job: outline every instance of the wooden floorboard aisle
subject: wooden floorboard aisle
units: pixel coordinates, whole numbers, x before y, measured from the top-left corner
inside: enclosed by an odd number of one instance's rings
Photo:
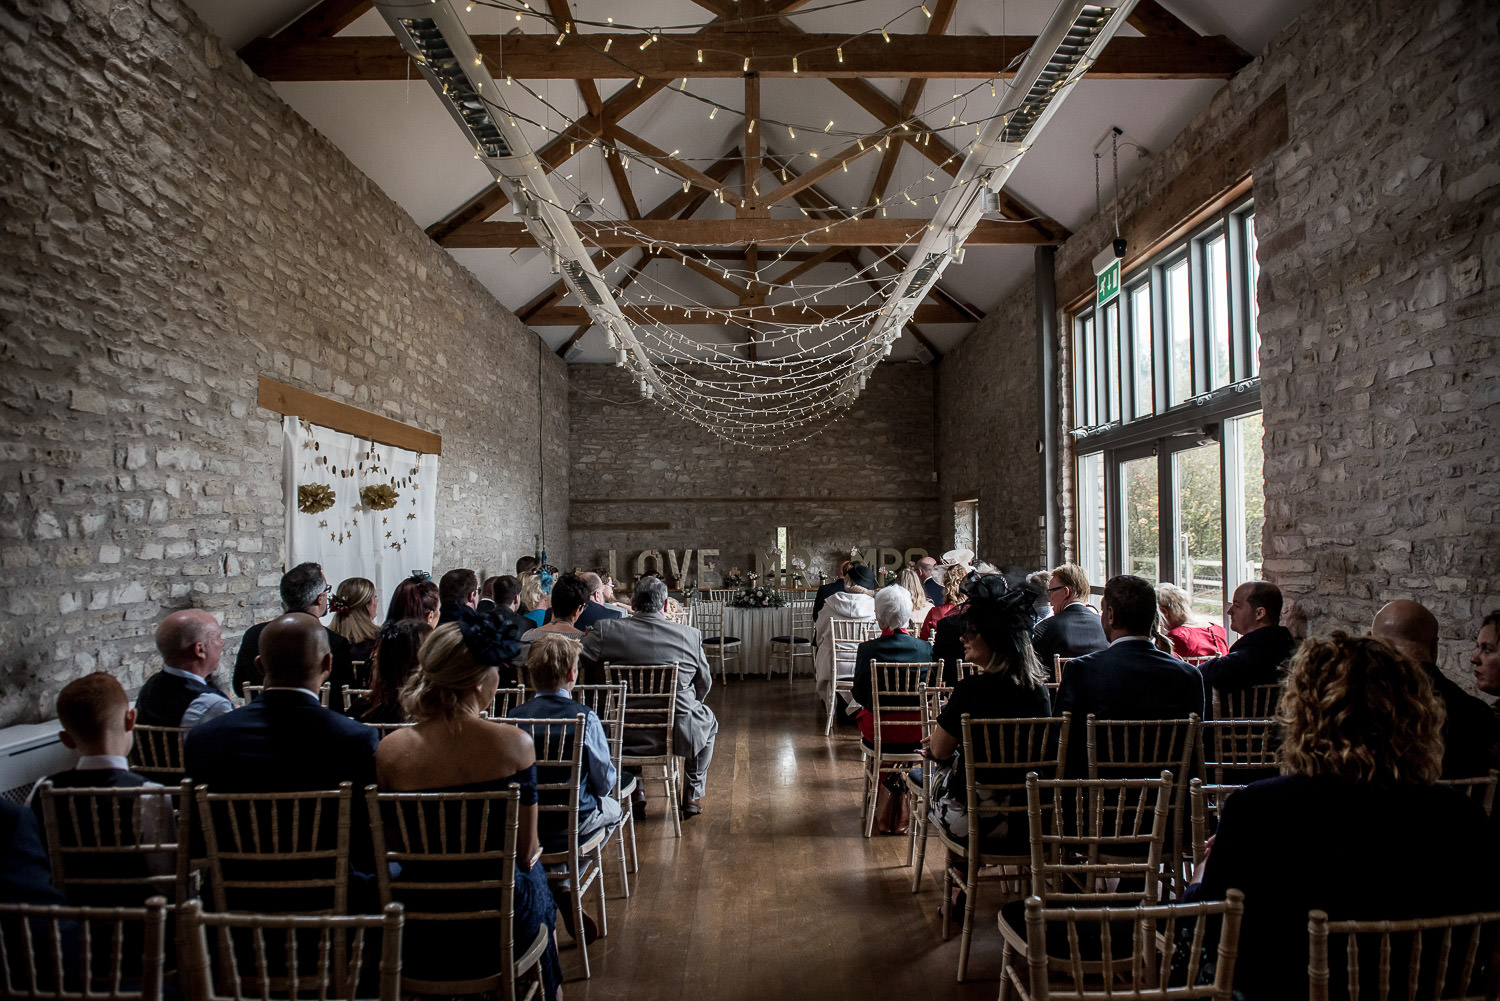
[[[815,717],[811,680],[801,679],[790,689],[784,679],[735,681],[716,686],[709,699],[721,723],[702,816],[684,822],[683,839],[674,839],[658,793],[645,823],[638,825],[640,862],[629,899],[620,897],[612,867],[608,882],[609,934],[591,946],[592,980],[582,980],[578,953],[559,932],[569,1001],[784,998],[829,1001],[865,999],[995,998],[1000,952],[993,908],[983,909],[970,960],[970,983],[956,984],[957,928],[947,943],[940,936],[937,858],[930,858],[921,893],[912,895],[904,837],[860,837],[858,735],[853,729],[838,729],[827,739]]]

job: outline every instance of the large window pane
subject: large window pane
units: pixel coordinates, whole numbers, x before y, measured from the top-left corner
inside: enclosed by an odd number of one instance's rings
[[[1107,577],[1106,521],[1103,453],[1095,453],[1078,457],[1078,538],[1077,542],[1078,562],[1090,581],[1101,586],[1094,589],[1096,595],[1102,590],[1102,583]],[[1091,603],[1097,604],[1097,600],[1091,599]]]
[[[1209,355],[1210,389],[1217,389],[1230,383],[1230,336],[1227,240],[1222,232],[1206,241],[1204,246],[1205,290],[1207,295],[1206,314]]]
[[[1153,413],[1153,340],[1151,306],[1151,288],[1149,283],[1142,283],[1129,291],[1130,323],[1132,338],[1134,401],[1133,417],[1144,417]]]
[[[1106,419],[1110,421],[1118,421],[1122,416],[1120,366],[1121,349],[1120,344],[1121,337],[1119,317],[1119,299],[1117,298],[1102,309],[1105,346],[1105,368],[1103,392],[1107,394],[1108,406]]]
[[[1095,403],[1097,396],[1094,387],[1093,316],[1079,318],[1075,327],[1075,390],[1076,412],[1075,426],[1091,427],[1097,424]]]
[[[1245,377],[1253,377],[1259,373],[1259,361],[1258,356],[1260,341],[1258,330],[1258,305],[1257,290],[1259,266],[1257,256],[1258,244],[1254,228],[1254,214],[1245,217],[1244,227],[1246,246],[1246,265],[1248,273],[1248,307],[1250,330],[1250,351],[1249,356],[1250,368]]]
[[[1121,488],[1123,492],[1123,515],[1121,522],[1124,572],[1142,577],[1154,583],[1160,580],[1159,561],[1160,548],[1157,461],[1156,456],[1147,456],[1121,464]]]
[[[1188,265],[1185,259],[1167,267],[1165,274],[1167,332],[1170,363],[1169,392],[1170,405],[1174,406],[1193,396],[1192,375],[1192,340]]]
[[[1223,537],[1223,518],[1219,445],[1215,443],[1174,453],[1171,458],[1176,536],[1176,582],[1192,596],[1193,609],[1216,619],[1225,603]]]
[[[1263,439],[1263,414],[1255,413],[1233,422],[1236,432],[1230,437],[1236,447],[1229,460],[1235,464],[1237,475],[1230,480],[1239,484],[1240,523],[1230,526],[1231,544],[1239,544],[1241,556],[1236,573],[1236,584],[1262,578],[1262,539],[1264,520]]]

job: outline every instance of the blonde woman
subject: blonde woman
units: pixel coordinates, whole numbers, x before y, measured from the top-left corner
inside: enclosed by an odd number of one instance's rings
[[[1283,730],[1280,777],[1253,783],[1226,800],[1197,898],[1222,900],[1232,886],[1246,894],[1234,987],[1249,1000],[1308,996],[1308,911],[1322,909],[1333,919],[1399,919],[1494,910],[1500,902],[1500,868],[1485,813],[1458,790],[1435,784],[1441,772],[1444,708],[1426,671],[1378,639],[1334,633],[1330,640],[1307,639],[1293,659],[1277,716]],[[1345,976],[1344,963],[1334,961],[1335,981]],[[1336,982],[1332,997],[1345,993]]]
[[[922,640],[932,640],[935,625],[944,618],[958,610],[965,600],[963,584],[970,572],[968,565],[954,564],[945,568],[942,581],[943,601],[928,611],[921,626],[919,635]]]
[[[527,573],[521,577],[521,603],[529,610],[523,615],[536,626],[544,625],[551,603],[550,597],[553,584],[552,575],[544,573]]]
[[[382,790],[479,792],[519,786],[521,807],[515,891],[513,937],[518,950],[532,942],[542,924],[555,929],[555,904],[543,868],[533,862],[539,855],[535,750],[530,736],[515,726],[479,717],[492,703],[500,680],[497,665],[508,660],[507,642],[489,620],[477,616],[438,626],[420,647],[417,669],[402,691],[402,706],[416,725],[389,733],[379,744],[376,755],[377,782]],[[416,976],[457,979],[487,975],[493,950],[485,947],[486,940],[493,941],[494,930],[455,921],[438,936],[432,923],[408,925],[403,953],[406,972]],[[553,935],[542,963],[548,998],[560,998],[561,974]]]
[[[912,611],[908,631],[914,635],[920,631],[927,616],[934,606],[925,593],[920,575],[914,569],[908,568],[902,571],[898,579],[898,584],[910,593],[912,600]]]
[[[379,636],[379,629],[373,618],[378,612],[378,598],[374,583],[366,578],[355,577],[346,579],[340,583],[330,602],[333,618],[328,628],[350,642],[350,660],[367,662]]]
[[[1179,658],[1220,656],[1228,652],[1227,634],[1223,626],[1196,614],[1191,607],[1191,599],[1186,591],[1174,584],[1164,582],[1156,585],[1156,596],[1166,634],[1172,645],[1171,651]]]

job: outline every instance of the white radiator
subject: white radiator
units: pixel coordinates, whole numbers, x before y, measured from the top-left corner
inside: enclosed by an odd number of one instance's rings
[[[64,746],[60,739],[60,725],[56,720],[44,723],[15,725],[0,730],[0,797],[15,803],[23,802],[36,781],[48,775],[71,768],[77,760],[77,752]]]

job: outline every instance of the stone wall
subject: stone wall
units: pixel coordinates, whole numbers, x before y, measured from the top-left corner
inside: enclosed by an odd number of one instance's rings
[[[0,403],[6,415],[0,438],[0,725],[46,718],[58,687],[74,676],[100,668],[138,685],[155,658],[150,633],[165,609],[197,604],[222,617],[232,654],[243,627],[278,610],[275,586],[283,565],[279,415],[256,407],[261,374],[444,436],[435,570],[461,563],[494,572],[530,549],[544,507],[551,552],[566,559],[567,455],[564,366],[537,339],[175,0],[90,0],[76,3],[19,3],[0,16],[0,142],[6,152],[0,170]],[[537,462],[548,469],[546,504],[537,499]],[[539,461],[539,405],[547,443]]]
[[[1294,601],[1314,635],[1341,628],[1363,631],[1384,601],[1409,596],[1432,608],[1443,624],[1442,665],[1457,681],[1473,686],[1467,662],[1479,616],[1500,604],[1500,536],[1497,506],[1500,446],[1492,425],[1500,399],[1496,330],[1500,325],[1500,86],[1500,6],[1479,2],[1409,4],[1364,0],[1328,0],[1305,11],[1219,93],[1206,110],[1122,193],[1122,213],[1127,219],[1187,172],[1201,170],[1204,151],[1248,128],[1250,112],[1284,87],[1288,110],[1288,140],[1253,166],[1258,260],[1266,503],[1265,572]],[[1095,219],[1058,251],[1059,274],[1105,245],[1109,221]]]
[[[817,436],[784,450],[760,451],[732,445],[642,399],[622,371],[609,366],[575,366],[570,369],[571,536],[575,563],[602,567],[611,548],[618,552],[620,577],[633,576],[635,555],[645,549],[718,548],[721,570],[752,568],[754,554],[775,545],[777,526],[788,527],[790,546],[807,548],[815,566],[834,574],[852,545],[864,546],[866,559],[874,559],[873,547],[933,549],[940,543],[934,485],[932,369],[926,366],[881,364],[853,409]]]
[[[945,549],[953,539],[954,502],[978,498],[979,525],[978,555],[998,566],[1037,569],[1045,563],[1045,547],[1038,519],[1044,514],[1040,492],[1044,462],[1035,445],[1041,436],[1035,285],[1029,278],[991,313],[938,364],[939,500]]]

